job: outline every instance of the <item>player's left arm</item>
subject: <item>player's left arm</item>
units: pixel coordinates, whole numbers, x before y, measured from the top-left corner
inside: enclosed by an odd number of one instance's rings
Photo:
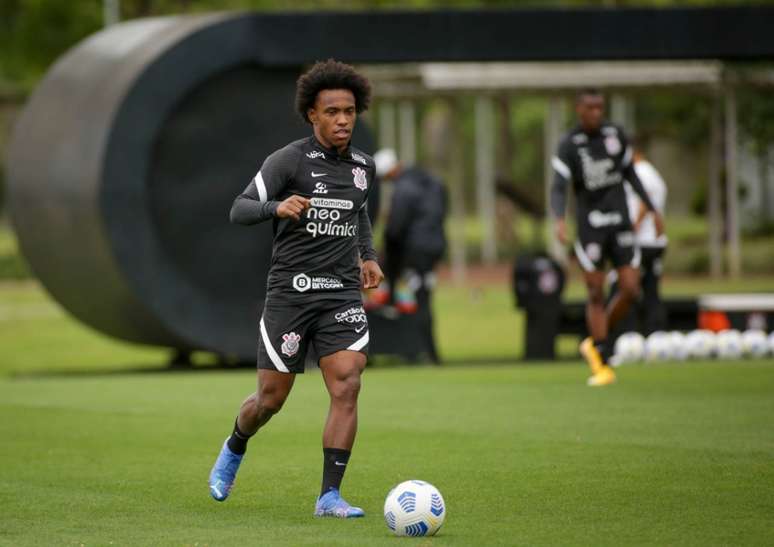
[[[366,203],[359,211],[358,226],[358,245],[361,262],[361,280],[363,288],[368,289],[378,287],[381,282],[385,277],[377,261],[377,254],[373,247],[373,239],[370,220],[368,215]]]
[[[639,200],[638,204],[638,208],[637,215],[633,222],[633,227],[635,232],[638,231],[640,226],[645,218],[649,212],[647,208],[643,202]]]
[[[630,184],[632,188],[637,194],[640,197],[642,205],[646,211],[653,215],[656,231],[659,236],[664,233],[664,223],[662,215],[656,210],[631,164],[628,168],[624,168],[623,174],[625,178]]]

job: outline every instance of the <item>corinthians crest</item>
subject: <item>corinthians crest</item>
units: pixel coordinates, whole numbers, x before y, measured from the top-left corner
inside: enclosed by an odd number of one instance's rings
[[[282,335],[283,341],[281,346],[281,350],[284,355],[291,357],[297,353],[299,348],[299,341],[301,340],[301,336],[293,332]]]
[[[352,170],[354,177],[354,183],[357,188],[363,191],[367,190],[367,184],[366,171],[359,167],[357,167]]]

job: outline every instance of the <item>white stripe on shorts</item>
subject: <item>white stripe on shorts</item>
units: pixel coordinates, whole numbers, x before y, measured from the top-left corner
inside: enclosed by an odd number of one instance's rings
[[[260,330],[263,342],[269,357],[277,370],[281,372],[288,373],[290,372],[283,362],[282,360],[273,347],[270,341],[265,325],[263,317],[261,317],[260,324]]]
[[[588,272],[592,272],[596,270],[593,262],[588,256],[585,252],[582,246],[577,239],[574,246],[576,255],[583,269]]]
[[[634,254],[633,258],[631,262],[631,266],[635,268],[639,268],[641,264],[641,250],[639,246],[635,242],[634,249]]]
[[[367,329],[365,333],[362,337],[347,348],[348,350],[359,351],[368,344],[369,340],[369,332]]]

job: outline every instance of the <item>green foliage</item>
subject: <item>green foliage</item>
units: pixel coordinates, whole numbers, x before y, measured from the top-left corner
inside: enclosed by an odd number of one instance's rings
[[[27,262],[19,251],[14,233],[6,226],[0,222],[0,280],[7,279],[26,279],[32,276],[29,268]],[[2,185],[0,185],[0,190],[2,190]]]
[[[511,106],[510,128],[514,139],[514,147],[512,161],[512,167],[514,179],[524,190],[529,192],[536,203],[542,203],[544,199],[543,181],[544,175],[544,161],[543,139],[544,121],[548,109],[545,98],[529,97],[513,99]]]
[[[3,0],[0,4],[0,49],[3,53],[0,57],[0,81],[18,82],[21,86],[30,88],[52,63],[67,49],[82,39],[100,28],[102,15],[101,4],[98,0],[67,2],[52,0]]]
[[[0,222],[0,280],[12,280],[25,279],[30,277],[31,273],[26,262],[18,249],[16,239],[14,233],[6,226]],[[0,185],[0,190],[2,190],[2,185]]]
[[[26,262],[17,252],[12,254],[0,254],[0,280],[16,280],[27,279],[32,275]]]
[[[769,146],[774,142],[774,103],[774,97],[769,89],[764,91],[756,88],[744,88],[737,95],[739,114],[739,123],[742,133],[752,141],[756,153],[762,153],[768,151]]]
[[[694,93],[654,92],[636,95],[636,115],[637,131],[645,137],[670,137],[683,144],[697,149],[707,142],[710,129],[711,100],[709,96],[703,97]]]

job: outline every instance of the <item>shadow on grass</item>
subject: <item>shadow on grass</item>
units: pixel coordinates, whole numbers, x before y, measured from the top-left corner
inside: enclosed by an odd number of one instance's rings
[[[103,377],[124,375],[189,374],[219,372],[243,372],[255,369],[255,362],[235,362],[231,363],[213,363],[184,365],[164,363],[157,365],[131,365],[101,368],[44,369],[25,371],[10,371],[5,377],[9,379],[29,379]],[[552,361],[538,361],[524,360],[512,355],[472,357],[451,357],[438,364],[424,360],[410,361],[400,357],[388,355],[378,355],[371,359],[367,368],[383,370],[391,369],[430,368],[450,368],[484,366],[547,366],[577,361],[577,358],[560,357]],[[318,369],[314,362],[308,362],[305,371],[313,372]]]
[[[141,375],[166,374],[185,374],[211,372],[242,372],[256,368],[254,363],[238,364],[199,364],[188,366],[172,366],[167,364],[135,366],[131,365],[102,368],[43,369],[27,371],[12,371],[7,374],[7,378],[14,379],[57,378],[68,377],[98,377],[136,374]]]

